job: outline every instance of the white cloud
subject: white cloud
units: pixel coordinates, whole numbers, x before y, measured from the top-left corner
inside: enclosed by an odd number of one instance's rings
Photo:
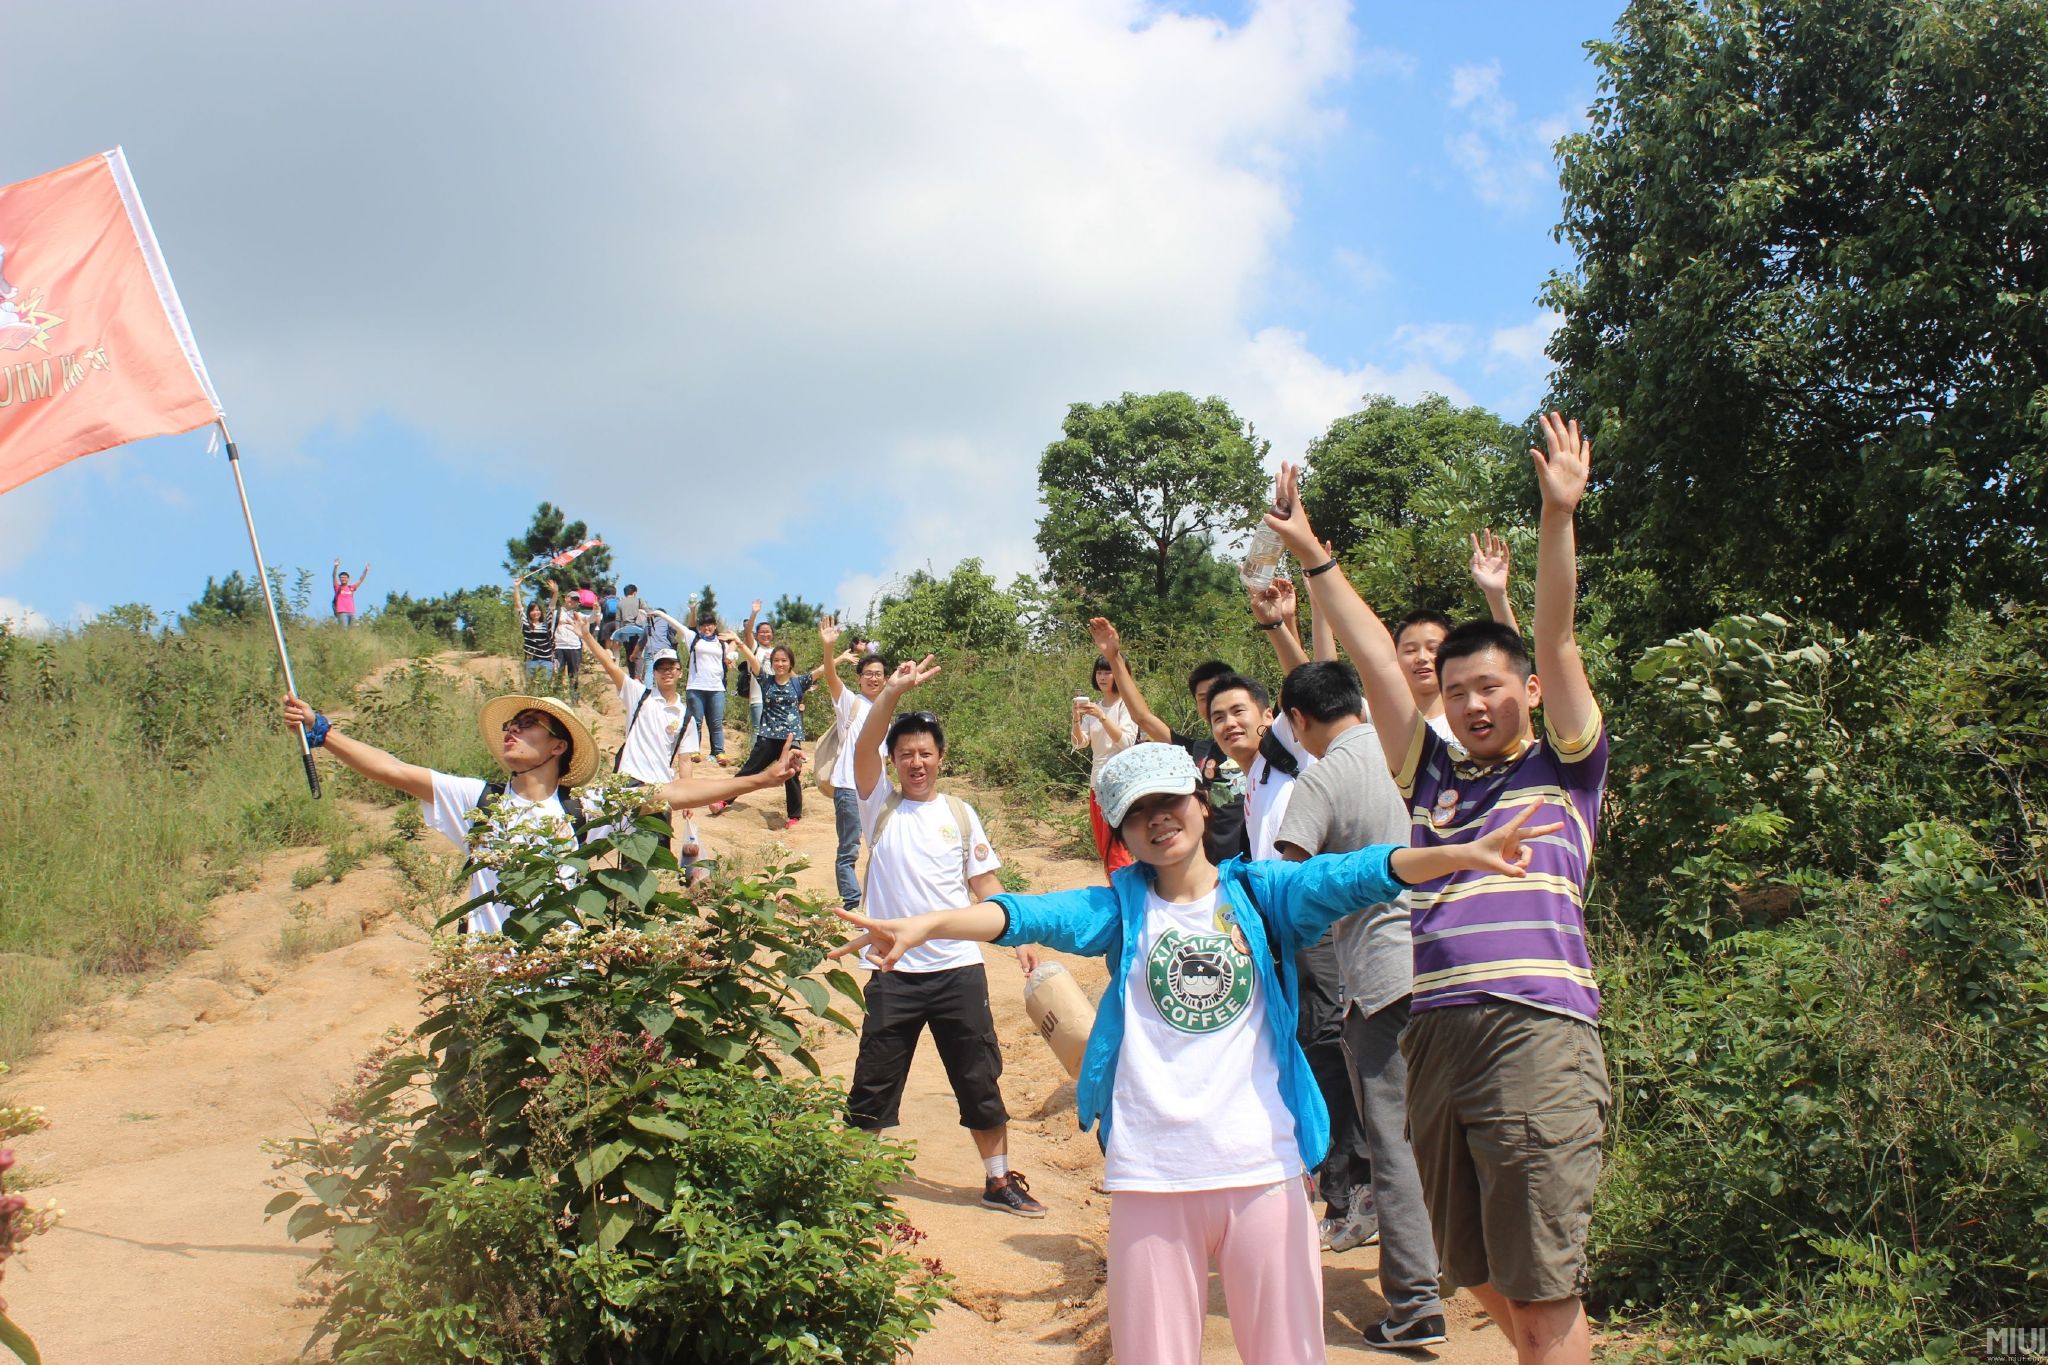
[[[24,175],[123,139],[244,446],[293,452],[319,427],[385,414],[545,498],[604,509],[604,529],[642,559],[696,565],[768,546],[853,495],[874,500],[872,561],[885,573],[972,549],[1000,570],[1030,565],[1036,458],[1069,401],[1230,377],[1257,348],[1248,320],[1291,221],[1291,159],[1341,125],[1329,96],[1355,62],[1400,74],[1412,60],[1357,48],[1344,0],[1269,0],[1237,26],[1135,0],[868,1],[821,6],[494,6],[487,24],[467,10],[384,1],[328,9],[245,0],[199,7],[107,6],[123,34],[114,44],[73,5],[10,15],[10,45],[49,69],[92,69],[94,100],[17,110],[0,169]],[[678,527],[678,507],[709,490],[721,506]]]
[[[1465,324],[1438,322],[1434,323],[1405,324],[1396,329],[1392,343],[1403,351],[1444,364],[1453,364],[1463,359],[1470,351],[1473,338],[1472,328]]]
[[[1502,92],[1503,65],[1496,59],[1483,63],[1459,65],[1452,70],[1449,106],[1456,118],[1456,129],[1445,136],[1445,148],[1453,163],[1463,172],[1474,195],[1489,207],[1509,211],[1529,209],[1557,187],[1551,146],[1578,123],[1578,114],[1562,112],[1532,120],[1521,115],[1515,102]]]
[[[1525,323],[1496,329],[1491,336],[1489,351],[1493,357],[1521,365],[1548,365],[1545,349],[1563,320],[1563,314],[1553,310],[1546,310]]]
[[[1272,460],[1294,459],[1339,416],[1357,409],[1368,394],[1389,394],[1402,401],[1414,401],[1426,393],[1441,393],[1461,403],[1469,401],[1463,389],[1449,376],[1425,360],[1412,359],[1393,370],[1370,364],[1351,369],[1329,364],[1309,350],[1306,337],[1297,331],[1275,327],[1260,330],[1243,349],[1233,370],[1229,391],[1239,414],[1253,421],[1261,436],[1272,441]]]
[[[11,597],[0,596],[0,622],[4,622],[15,634],[30,635],[46,634],[54,628],[50,620],[34,608]]]
[[[32,481],[0,495],[0,570],[13,569],[24,563],[42,544],[52,513],[50,496]]]

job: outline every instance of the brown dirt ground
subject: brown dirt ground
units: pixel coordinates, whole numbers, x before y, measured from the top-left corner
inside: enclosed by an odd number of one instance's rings
[[[381,855],[336,883],[294,892],[290,875],[323,855],[312,848],[275,854],[255,865],[253,887],[215,902],[206,945],[164,976],[77,1014],[12,1075],[10,1092],[47,1108],[52,1129],[19,1145],[38,1199],[57,1198],[66,1219],[10,1267],[10,1309],[53,1363],[148,1360],[163,1365],[253,1365],[298,1360],[318,1313],[302,1280],[315,1255],[261,1216],[274,1174],[265,1141],[302,1133],[386,1030],[408,1027],[418,1016],[412,973],[428,959],[425,936],[391,911],[399,886]],[[987,948],[1012,1121],[1011,1156],[1050,1211],[1044,1220],[1021,1221],[979,1207],[980,1168],[933,1050],[921,1048],[905,1098],[900,1136],[918,1141],[916,1177],[898,1192],[907,1217],[929,1235],[919,1253],[937,1256],[956,1278],[953,1297],[915,1353],[920,1365],[986,1365],[992,1361],[1098,1362],[1108,1359],[1103,1288],[1107,1209],[1095,1140],[1075,1127],[1072,1084],[1028,1023],[1012,953]],[[700,827],[713,853],[757,860],[777,845],[810,858],[805,887],[829,892],[834,838],[830,802],[811,787],[802,824],[785,832],[780,792],[762,793]],[[1375,1249],[1325,1257],[1326,1335],[1331,1360],[1389,1359],[1358,1346],[1357,1329],[1379,1316]],[[1405,1358],[1477,1364],[1512,1361],[1511,1348],[1466,1295],[1451,1302],[1451,1342]],[[1040,890],[1095,880],[1095,866],[1012,840],[998,850]],[[1213,1284],[1204,1361],[1236,1358]],[[828,1072],[849,1074],[856,1049],[851,1036],[833,1036],[819,1051]],[[497,681],[499,662],[453,656],[449,668]],[[1093,995],[1106,981],[1100,962],[1066,962]],[[391,809],[358,805],[366,834],[382,834]],[[600,719],[600,735],[615,736],[621,720],[614,700]],[[287,953],[287,933],[334,946]],[[964,792],[986,810],[993,798]]]

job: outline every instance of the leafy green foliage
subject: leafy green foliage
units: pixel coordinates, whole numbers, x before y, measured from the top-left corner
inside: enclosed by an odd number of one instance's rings
[[[1646,652],[1614,696],[1615,776],[1604,812],[1598,919],[1605,1032],[1617,1099],[1593,1238],[1597,1296],[1624,1312],[1705,1303],[1702,1322],[1679,1325],[1663,1359],[1950,1360],[1958,1336],[1995,1323],[2038,1323],[2048,1303],[2048,1163],[2040,1159],[2048,1094],[2048,924],[2039,785],[2047,775],[2048,613],[2031,607],[2000,618],[1962,615],[1939,642],[1908,650],[1773,616],[1732,617]]]
[[[2048,2],[1956,5],[1934,0],[1636,0],[1622,15],[1614,41],[1591,44],[1604,86],[1585,132],[1563,140],[1564,237],[1577,264],[1549,281],[1545,299],[1564,316],[1550,353],[1559,364],[1552,403],[1589,419],[1599,449],[1588,539],[1634,599],[1613,606],[1647,640],[1759,602],[1794,603],[1849,630],[1891,620],[1924,633],[1939,627],[1954,596],[1977,606],[2037,594],[2044,577],[2043,499],[2048,477],[2048,256],[2040,248],[2048,205],[2039,168],[2048,162]]]
[[[1231,572],[1216,557],[1215,546],[1250,525],[1267,500],[1269,480],[1261,465],[1268,445],[1219,398],[1194,399],[1185,393],[1127,394],[1106,404],[1074,403],[1062,424],[1062,438],[1048,446],[1039,463],[1039,487],[1046,506],[1035,540],[1046,559],[1048,580],[1061,595],[1090,614],[1106,614],[1125,622],[1168,622],[1203,597],[1231,583]]]
[[[786,629],[815,628],[825,612],[824,604],[808,602],[801,598],[783,594],[777,598],[766,614],[780,627]]]
[[[879,604],[877,635],[885,651],[895,659],[917,658],[929,653],[951,656],[959,652],[994,653],[1021,649],[1027,640],[1022,620],[1025,606],[1015,593],[1001,589],[976,558],[963,559],[943,580],[919,569],[883,596]]]
[[[539,504],[525,532],[507,541],[506,572],[515,577],[526,573],[536,560],[570,549],[594,536],[582,520],[569,520],[565,512],[546,500]],[[565,591],[585,584],[608,585],[614,580],[610,546],[596,546],[566,566],[544,566],[528,580],[532,593],[545,594],[544,584],[553,581]]]
[[[187,631],[211,625],[232,624],[268,619],[260,585],[235,569],[218,582],[209,575],[201,595],[182,615],[181,624]]]
[[[508,589],[488,584],[431,597],[416,598],[404,593],[388,593],[382,612],[404,619],[423,632],[457,647],[496,653],[516,653],[519,645],[518,625]],[[544,603],[544,589],[536,587],[534,591]]]
[[[665,820],[639,814],[631,788],[609,783],[583,793],[597,827],[615,830],[582,846],[529,834],[491,843],[475,855],[500,875],[499,899],[513,908],[502,937],[442,940],[426,983],[427,1019],[371,1063],[335,1113],[340,1125],[283,1146],[304,1183],[270,1202],[295,1239],[331,1232],[338,1289],[322,1321],[340,1359],[656,1362],[690,1359],[892,1361],[924,1327],[942,1289],[935,1272],[897,1249],[915,1238],[890,1209],[884,1189],[909,1171],[904,1148],[842,1124],[833,1088],[782,1079],[785,1063],[818,1070],[806,1040],[814,1021],[850,1029],[832,994],[859,1002],[858,985],[842,970],[812,976],[841,935],[821,904],[796,896],[790,868],[681,888]]]
[[[1437,504],[1446,490],[1478,505],[1501,509],[1500,525],[1534,503],[1520,432],[1487,409],[1457,406],[1433,393],[1409,405],[1384,395],[1370,396],[1361,410],[1341,416],[1308,447],[1300,494],[1312,520],[1340,557],[1364,549],[1373,533],[1417,532],[1433,536],[1460,537],[1480,526],[1444,526]],[[1448,557],[1417,554],[1401,567],[1422,569],[1423,578],[1404,578],[1397,600],[1410,601],[1418,583],[1432,580],[1439,563],[1463,564],[1453,543]],[[1476,496],[1490,481],[1481,473],[1502,464],[1523,478],[1492,496]],[[1419,496],[1432,481],[1439,486],[1437,498]]]

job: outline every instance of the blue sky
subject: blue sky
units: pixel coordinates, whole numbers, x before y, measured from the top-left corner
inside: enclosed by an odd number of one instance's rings
[[[858,611],[896,574],[978,553],[1002,574],[1033,567],[1035,461],[1070,402],[1167,387],[1224,395],[1288,456],[1366,393],[1443,391],[1520,419],[1544,390],[1542,279],[1564,263],[1549,141],[1581,120],[1596,84],[1581,44],[1610,32],[1619,3],[1359,5],[1332,0],[1190,8],[1117,0],[958,4],[498,6],[357,5],[325,9],[247,2],[9,7],[0,37],[38,72],[95,71],[93,88],[60,87],[10,118],[0,181],[13,181],[124,143],[239,441],[268,559],[288,567],[373,564],[370,589],[429,593],[495,580],[508,537],[548,498],[607,536],[623,572],[668,599],[709,580],[727,605],[788,592]],[[227,469],[200,432],[80,460],[0,498],[0,614],[64,624],[120,601],[177,611],[213,576],[251,567]]]

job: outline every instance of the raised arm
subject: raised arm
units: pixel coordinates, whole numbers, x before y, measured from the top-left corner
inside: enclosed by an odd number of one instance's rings
[[[1151,711],[1121,651],[1120,638],[1116,629],[1106,618],[1096,617],[1089,621],[1089,629],[1099,653],[1109,660],[1118,692],[1143,736],[1156,742],[1171,742],[1172,729]]]
[[[1575,513],[1587,486],[1590,469],[1590,443],[1584,440],[1577,419],[1567,422],[1554,411],[1540,418],[1547,451],[1529,450],[1543,495],[1535,592],[1535,658],[1548,728],[1564,742],[1575,742],[1588,731],[1598,711],[1575,636],[1576,580]]]
[[[845,658],[835,650],[841,635],[841,629],[834,615],[821,616],[818,626],[822,655],[819,671],[835,710],[845,689],[844,682],[839,673],[839,667]]]
[[[746,621],[743,633],[744,637],[750,641],[754,638],[755,632],[763,607],[761,599],[752,599],[750,607],[750,613]]]
[[[722,632],[719,637],[723,643],[737,647],[751,668],[757,672],[763,671],[764,666],[752,649],[745,641],[729,632]]]
[[[352,739],[333,728],[331,723],[321,747],[347,768],[375,782],[400,791],[422,801],[431,801],[433,796],[432,771],[424,767],[405,762],[378,748]],[[314,708],[295,696],[287,696],[282,704],[286,725],[304,728],[310,736],[319,717]]]
[[[1275,507],[1285,509],[1285,514],[1269,511],[1265,518],[1289,549],[1304,566],[1313,612],[1327,619],[1338,642],[1350,655],[1359,673],[1375,726],[1391,770],[1400,771],[1422,719],[1400,669],[1393,638],[1377,614],[1362,600],[1339,566],[1317,539],[1298,494],[1298,469],[1284,463],[1276,481]]]
[[[1277,576],[1267,588],[1249,594],[1252,613],[1278,656],[1283,675],[1309,660],[1298,635],[1295,592],[1291,579],[1284,576]]]
[[[748,793],[776,786],[800,775],[805,755],[795,746],[796,738],[786,737],[779,760],[760,773],[742,777],[706,778],[678,778],[656,789],[655,796],[673,808],[688,808],[729,800]]]
[[[360,587],[362,583],[366,581],[371,567],[370,562],[366,561],[361,572],[357,577],[356,582],[356,586]]]
[[[1497,623],[1519,631],[1519,625],[1508,592],[1511,567],[1511,551],[1507,542],[1489,527],[1481,534],[1471,535],[1473,550],[1470,567],[1471,577],[1489,606],[1491,617]]]
[[[1312,658],[1321,662],[1335,662],[1338,657],[1338,648],[1334,633],[1330,627],[1326,613],[1311,609]],[[1328,556],[1335,557],[1330,542],[1324,540],[1323,549]]]
[[[862,801],[872,794],[881,778],[883,762],[881,750],[901,697],[916,687],[924,684],[940,672],[940,666],[934,663],[932,655],[926,655],[920,662],[904,661],[897,669],[871,707],[855,744],[855,789]]]
[[[524,579],[523,575],[514,577],[512,584],[512,592],[514,600],[515,617],[520,628],[525,629],[525,606],[523,600],[523,585]]]
[[[623,688],[627,675],[610,650],[603,647],[597,640],[589,625],[587,618],[580,612],[573,617],[573,624],[584,643],[586,657],[594,657],[604,670],[614,688]]]
[[[678,643],[689,633],[689,629],[679,620],[661,609],[649,608],[644,609],[650,618],[657,618],[668,623],[676,633]]]

